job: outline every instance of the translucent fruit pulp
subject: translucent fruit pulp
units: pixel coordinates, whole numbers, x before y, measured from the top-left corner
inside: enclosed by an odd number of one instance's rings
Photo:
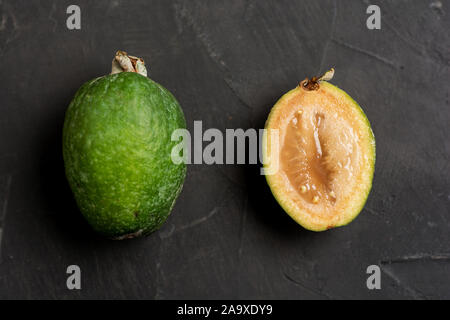
[[[292,186],[298,193],[301,198],[311,204],[320,204],[333,207],[338,199],[338,195],[343,194],[333,183],[337,177],[343,178],[352,176],[353,167],[352,163],[355,159],[353,153],[358,150],[354,139],[350,139],[350,134],[343,132],[341,138],[337,132],[330,132],[334,129],[327,125],[327,116],[323,113],[315,110],[300,108],[290,116],[286,129],[284,141],[281,151],[281,168],[286,174]],[[336,150],[336,142],[340,141],[340,154],[328,154],[327,141],[329,136],[333,136],[334,147]]]

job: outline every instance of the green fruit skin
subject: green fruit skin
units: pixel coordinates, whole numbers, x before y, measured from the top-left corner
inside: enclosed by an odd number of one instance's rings
[[[186,164],[173,164],[171,157],[172,148],[180,142],[171,141],[172,132],[177,129],[186,128],[185,118],[179,104],[170,92],[150,79],[136,73],[125,72],[95,79],[84,84],[77,92],[66,113],[63,132],[63,154],[67,178],[81,212],[95,230],[109,238],[120,239],[150,234],[161,226],[168,216],[181,190],[186,174]]]

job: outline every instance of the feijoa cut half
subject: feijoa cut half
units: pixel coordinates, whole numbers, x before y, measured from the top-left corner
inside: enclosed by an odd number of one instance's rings
[[[263,149],[263,160],[265,168],[270,163],[277,163],[277,170],[265,176],[275,198],[284,210],[299,224],[310,231],[322,231],[346,225],[356,218],[363,208],[372,186],[376,156],[374,135],[368,120],[358,103],[342,90],[328,82],[334,76],[334,69],[332,69],[320,78],[305,79],[294,89],[282,96],[272,109],[266,123],[266,135],[277,131],[277,139],[267,139]]]

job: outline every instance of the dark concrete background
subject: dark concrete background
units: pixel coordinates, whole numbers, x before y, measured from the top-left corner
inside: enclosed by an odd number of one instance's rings
[[[450,298],[450,181],[449,155],[450,1],[375,1],[382,9],[382,29],[371,31],[366,28],[368,1],[243,1],[122,1],[74,1],[0,0],[0,89],[1,105],[0,128],[0,298],[213,298],[272,298],[276,299],[333,298]],[[64,176],[61,149],[61,131],[65,111],[74,93],[83,82],[109,72],[111,59],[118,48],[146,59],[151,77],[171,90],[181,103],[191,130],[194,120],[203,120],[204,128],[262,128],[271,107],[279,97],[307,76],[317,75],[333,65],[336,69],[335,84],[343,88],[362,105],[370,120],[377,139],[377,162],[373,190],[360,217],[347,227],[318,234],[303,230],[284,213],[274,200],[257,166],[190,166],[184,189],[171,216],[161,230],[144,239],[121,242],[104,241],[93,233],[79,214]],[[77,3],[82,9],[82,30],[70,32],[66,27],[66,7]],[[82,272],[82,291],[69,291],[66,287],[66,267],[72,264],[80,265]],[[382,290],[370,292],[366,287],[366,268],[374,263],[382,268]]]

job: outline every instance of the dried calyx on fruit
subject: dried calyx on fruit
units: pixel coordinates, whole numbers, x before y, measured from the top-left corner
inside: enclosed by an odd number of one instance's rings
[[[147,77],[147,71],[144,60],[140,58],[128,55],[125,51],[118,51],[117,52],[112,62],[112,69],[111,74],[115,74],[123,72],[134,72],[142,75]]]

